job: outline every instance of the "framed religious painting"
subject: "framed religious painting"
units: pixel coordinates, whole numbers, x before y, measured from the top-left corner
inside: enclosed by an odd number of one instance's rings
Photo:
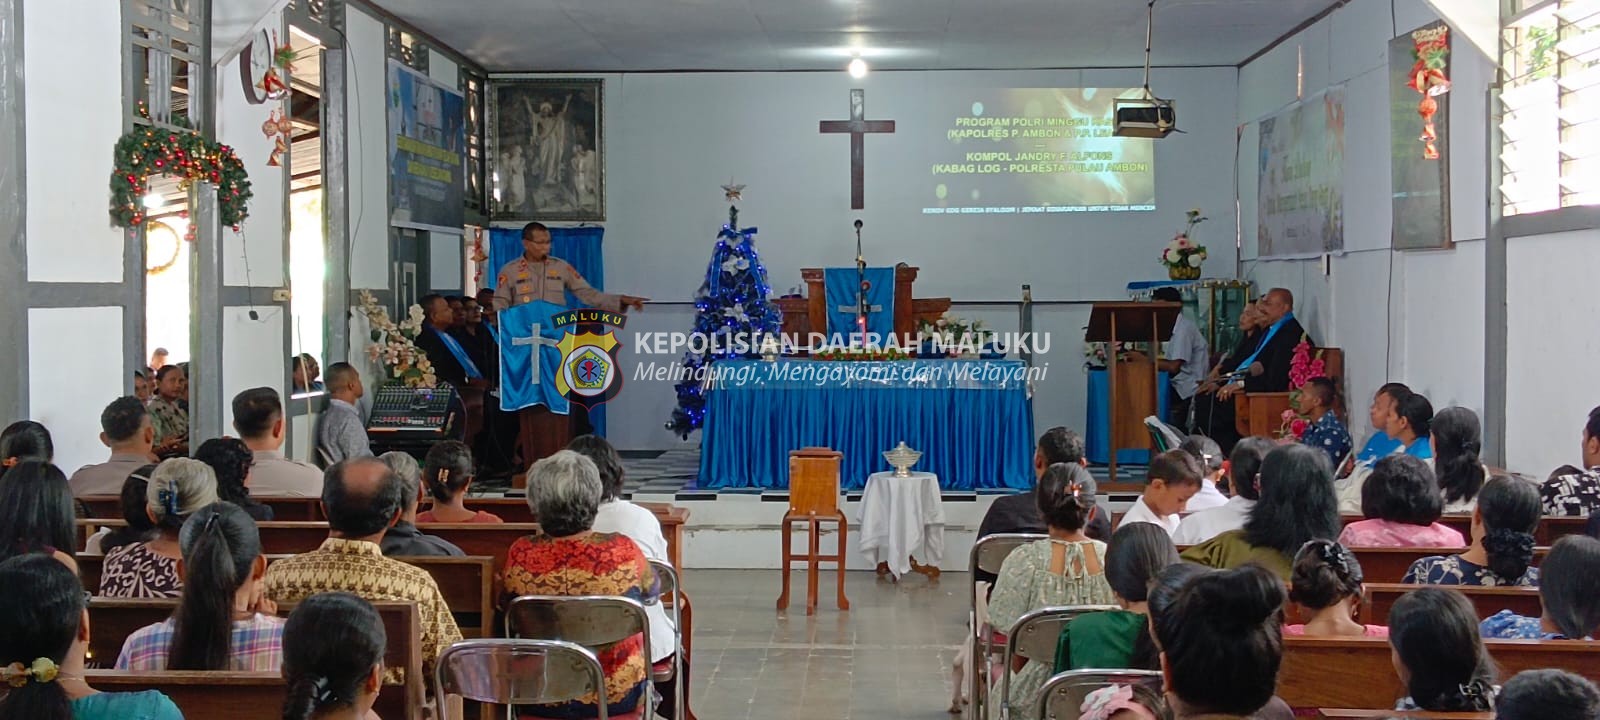
[[[601,221],[605,219],[605,195],[603,125],[603,80],[598,78],[497,79],[490,85],[488,114],[491,168],[491,217],[496,220]]]

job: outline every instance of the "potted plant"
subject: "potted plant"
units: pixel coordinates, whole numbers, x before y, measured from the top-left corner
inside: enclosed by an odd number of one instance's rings
[[[1206,246],[1195,244],[1191,238],[1194,226],[1209,219],[1204,216],[1199,208],[1194,208],[1186,212],[1187,222],[1185,230],[1176,235],[1169,243],[1161,254],[1161,263],[1167,267],[1170,280],[1189,280],[1198,279],[1201,275],[1201,265],[1207,257]]]

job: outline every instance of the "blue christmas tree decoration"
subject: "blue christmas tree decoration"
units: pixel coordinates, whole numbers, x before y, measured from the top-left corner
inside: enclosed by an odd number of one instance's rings
[[[705,380],[714,361],[736,357],[735,337],[756,346],[766,335],[776,335],[781,329],[782,313],[769,298],[770,292],[766,271],[753,244],[756,228],[738,228],[738,207],[730,206],[728,223],[721,228],[701,286],[695,295],[696,317],[690,349],[683,358],[684,379],[676,385],[678,404],[665,426],[685,439],[705,422]],[[730,201],[739,199],[740,186],[724,186]]]

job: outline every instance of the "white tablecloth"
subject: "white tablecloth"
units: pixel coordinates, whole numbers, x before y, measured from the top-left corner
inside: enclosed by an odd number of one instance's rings
[[[914,472],[908,477],[895,477],[892,472],[879,472],[869,476],[862,497],[860,520],[861,551],[872,564],[886,563],[896,579],[911,571],[910,557],[915,556],[921,564],[938,567],[943,559],[945,517],[942,506],[938,478],[934,473]]]

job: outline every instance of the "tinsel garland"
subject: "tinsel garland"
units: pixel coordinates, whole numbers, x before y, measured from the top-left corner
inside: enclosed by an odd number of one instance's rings
[[[209,182],[217,187],[220,222],[236,230],[248,216],[248,202],[253,194],[245,167],[230,146],[210,141],[191,129],[166,129],[142,125],[120,137],[114,148],[114,165],[110,180],[110,216],[114,226],[131,229],[142,224],[146,216],[142,201],[149,191],[150,176],[161,175],[178,178],[185,191],[194,181]]]

